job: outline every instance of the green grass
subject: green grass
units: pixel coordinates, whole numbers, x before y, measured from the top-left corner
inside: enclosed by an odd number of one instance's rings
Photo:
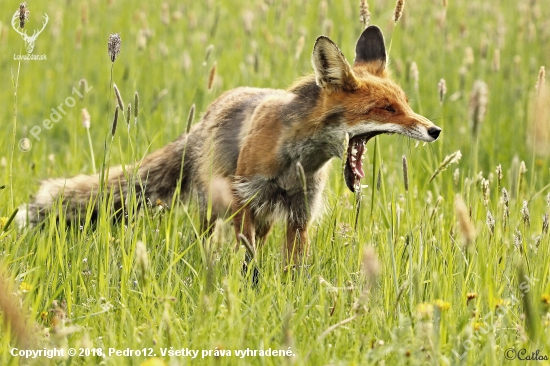
[[[393,2],[370,1],[371,23],[380,25],[391,47],[390,64],[394,77],[408,93],[412,107],[444,128],[440,141],[427,145],[396,136],[381,136],[376,168],[382,165],[381,186],[365,188],[355,232],[355,198],[343,185],[341,162],[334,160],[331,180],[326,193],[326,214],[310,231],[312,255],[302,270],[286,274],[281,267],[282,225],[277,226],[257,259],[263,277],[255,289],[240,271],[245,249],[235,251],[233,234],[228,227],[203,247],[198,236],[198,210],[194,203],[159,212],[156,208],[133,213],[129,225],[113,224],[103,216],[96,225],[68,228],[49,218],[43,228],[21,231],[12,224],[0,234],[1,297],[20,301],[19,312],[33,324],[32,348],[70,347],[151,349],[167,364],[265,365],[432,364],[520,364],[504,359],[507,348],[550,355],[549,308],[540,298],[550,293],[550,238],[542,229],[543,215],[549,211],[550,158],[531,151],[529,128],[539,68],[550,60],[550,12],[542,2],[485,1],[449,2],[445,20],[442,1],[407,2],[404,17],[393,27]],[[37,190],[39,179],[93,172],[87,132],[81,125],[81,108],[87,108],[91,116],[91,137],[98,172],[104,159],[104,142],[111,129],[115,101],[110,84],[111,63],[107,54],[108,33],[121,33],[122,51],[114,65],[113,78],[127,104],[138,90],[140,97],[139,122],[128,131],[122,118],[109,152],[111,166],[129,163],[168,143],[185,130],[190,106],[195,103],[198,116],[220,92],[242,85],[283,88],[311,70],[309,57],[316,36],[329,34],[351,62],[356,40],[362,29],[357,1],[329,1],[324,19],[319,1],[189,1],[182,5],[167,0],[168,10],[151,2],[138,4],[120,1],[30,2],[29,34],[39,27],[44,12],[51,20],[36,42],[34,54],[47,54],[47,61],[21,61],[16,104],[9,74],[17,76],[18,64],[12,57],[25,48],[9,22],[19,3],[9,0],[0,5],[0,67],[5,82],[0,91],[2,130],[0,156],[0,217],[7,218]],[[472,137],[468,114],[470,93],[475,79],[487,82],[489,93],[488,109],[477,142]],[[30,364],[140,364],[151,357],[88,357],[31,360]],[[0,322],[0,364],[19,364],[8,350],[17,346],[16,332],[4,317]],[[463,198],[477,234],[475,240],[465,247],[455,207],[455,195]],[[232,350],[232,357],[161,357],[160,349],[169,348],[201,350]],[[43,127],[38,140],[29,133],[72,95],[77,102],[50,130]],[[235,350],[290,349],[294,357],[234,357]],[[368,276],[362,268],[363,254],[371,246],[377,251],[380,273]],[[463,159],[428,182],[443,158],[459,149]],[[370,142],[364,184],[378,181],[373,166],[374,143]],[[401,155],[409,162],[409,191],[404,190]],[[510,194],[509,219],[503,219],[502,187]],[[440,106],[437,85],[444,77],[449,92]],[[419,86],[417,92],[409,71],[413,60],[419,67]],[[16,146],[23,136],[32,140],[32,150],[22,153]],[[207,89],[208,74],[216,62],[218,75],[212,90]],[[146,246],[148,261],[145,265],[135,253],[140,241]],[[467,46],[473,50],[474,60],[461,73]],[[488,209],[496,220],[493,234],[485,222]],[[521,212],[523,201],[528,201],[530,224],[526,223]],[[480,177],[490,180],[486,206]],[[138,48],[139,32],[148,34],[145,49]],[[494,70],[494,53],[500,51],[500,69]],[[501,163],[504,175],[500,183],[494,170]],[[305,41],[303,51],[295,57],[301,35]],[[524,176],[518,172],[522,160],[528,169]],[[242,15],[253,18],[249,31]],[[9,164],[13,163],[13,183],[9,176]],[[74,87],[84,96],[75,98]],[[79,80],[86,79],[89,92]]]

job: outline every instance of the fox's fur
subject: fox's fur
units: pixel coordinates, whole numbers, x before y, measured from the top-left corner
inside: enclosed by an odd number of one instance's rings
[[[438,138],[440,129],[427,119],[413,112],[402,89],[387,76],[384,38],[378,27],[371,26],[364,31],[357,42],[355,63],[351,67],[339,49],[329,38],[322,36],[317,39],[312,56],[314,75],[300,79],[287,90],[262,89],[243,87],[226,92],[211,104],[199,123],[175,141],[144,158],[137,169],[137,178],[129,183],[120,166],[109,170],[107,187],[113,192],[115,205],[122,208],[131,183],[135,193],[152,202],[170,202],[176,190],[180,186],[180,198],[185,199],[192,191],[198,196],[202,227],[208,229],[207,213],[208,201],[212,202],[212,221],[229,209],[234,216],[234,226],[238,240],[247,241],[253,248],[266,237],[275,219],[286,221],[286,242],[283,252],[286,261],[298,262],[307,250],[307,228],[318,213],[331,159],[335,157],[346,159],[344,178],[349,189],[354,191],[363,175],[361,159],[367,139],[382,133],[399,133],[419,140],[431,142]],[[80,175],[72,178],[44,180],[34,200],[19,215],[20,220],[36,224],[50,213],[53,202],[60,199],[69,221],[85,216],[86,205],[93,200],[99,189],[99,175]]]

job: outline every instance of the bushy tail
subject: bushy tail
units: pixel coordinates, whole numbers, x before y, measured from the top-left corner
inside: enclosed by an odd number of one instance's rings
[[[175,192],[179,185],[183,198],[190,190],[190,171],[193,160],[186,152],[187,136],[183,135],[175,141],[147,156],[140,162],[125,168],[118,166],[109,169],[105,186],[105,197],[112,193],[112,203],[115,210],[121,208],[124,202],[128,202],[131,194],[136,194],[138,201],[144,199],[155,204],[159,200],[169,205]],[[21,206],[16,218],[19,226],[40,224],[48,215],[56,215],[58,211],[52,212],[56,202],[59,202],[66,220],[72,222],[84,220],[86,216],[86,211],[89,204],[93,205],[92,218],[96,217],[98,210],[98,195],[100,191],[100,174],[94,175],[80,175],[70,178],[58,178],[44,180],[32,202]]]

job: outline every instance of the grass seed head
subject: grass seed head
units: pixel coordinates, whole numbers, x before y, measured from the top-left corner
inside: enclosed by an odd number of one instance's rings
[[[500,50],[498,49],[494,50],[493,61],[492,67],[494,72],[498,72],[500,69]]]
[[[134,97],[134,117],[137,119],[139,112],[139,96],[137,91],[136,90]]]
[[[519,172],[520,176],[523,176],[526,172],[527,170],[526,165],[524,161],[521,161],[519,168]]]
[[[530,214],[528,206],[528,201],[526,200],[523,201],[523,205],[521,211],[521,212],[523,219],[525,225],[529,227],[530,225]]]
[[[140,29],[137,34],[137,46],[138,50],[144,50],[147,46],[147,34],[146,36],[147,31],[143,29]]]
[[[365,278],[368,282],[371,287],[376,283],[380,270],[380,264],[374,248],[370,246],[365,249],[363,256],[363,261],[362,259],[363,269],[365,274]]]
[[[217,64],[215,61],[210,71],[208,81],[208,90],[211,90],[213,86],[216,75],[217,68]]]
[[[247,34],[251,34],[252,30],[253,30],[254,12],[248,10],[243,13],[242,17],[243,25],[244,29]]]
[[[487,110],[488,100],[488,90],[487,85],[484,81],[478,80],[474,82],[474,83],[470,98],[469,107],[469,116],[471,123],[473,136],[477,136],[481,125],[485,118]]]
[[[520,55],[515,55],[513,58],[514,69],[515,73],[517,76],[521,75],[522,69],[522,59]]]
[[[459,223],[460,229],[462,233],[464,242],[464,246],[467,247],[474,241],[476,233],[469,216],[467,207],[460,195],[457,195],[455,199],[455,207],[457,216]]]
[[[403,0],[397,0],[396,3],[394,11],[394,22],[397,23],[401,17],[403,13],[405,1]]]
[[[296,45],[295,54],[295,59],[298,60],[303,50],[305,42],[305,38],[303,34],[298,40]]]
[[[91,124],[91,117],[89,113],[86,108],[83,108],[82,111],[82,124],[85,129],[89,129]]]
[[[19,15],[19,25],[22,30],[25,26],[26,22],[29,18],[30,12],[28,9],[27,3],[25,2],[24,2],[19,5],[19,11],[18,9]]]
[[[131,103],[128,103],[127,109],[126,120],[128,130],[130,129],[130,125],[131,111]]]
[[[115,111],[113,119],[111,134],[113,138],[116,132],[118,121],[119,110],[119,106],[118,105],[115,107]]]
[[[429,181],[430,182],[439,174],[448,168],[451,164],[459,162],[462,156],[461,151],[459,150],[449,155],[447,155],[443,161],[433,174]]]
[[[543,217],[542,233],[544,234],[548,234],[549,224],[549,214],[547,211]]]
[[[211,44],[207,46],[205,53],[205,64],[208,61],[211,54],[214,49],[214,45],[212,44]]]
[[[453,177],[454,185],[458,187],[460,176],[460,171],[457,167],[453,173]]]
[[[446,82],[445,79],[440,79],[440,81],[438,84],[439,100],[441,105],[443,104],[444,98],[447,92]]]
[[[363,24],[365,28],[370,24],[370,13],[369,9],[368,2],[367,0],[360,0],[360,15],[359,19],[362,24]]]
[[[402,158],[403,174],[405,190],[408,191],[409,187],[408,167],[408,165],[407,160],[405,155],[403,155]]]
[[[170,21],[170,13],[169,4],[165,2],[164,2],[161,7],[161,20],[162,24],[166,26],[169,25]]]
[[[414,60],[411,64],[410,68],[410,72],[411,78],[413,81],[415,90],[418,90],[419,84],[419,72],[417,64]]]
[[[124,104],[120,93],[118,88],[116,84],[113,84],[113,86],[114,90],[118,105],[121,111],[124,112]]]
[[[507,223],[508,217],[509,219],[509,196],[507,191],[504,187],[502,190],[502,201],[504,205],[503,216],[503,228],[506,229]]]
[[[121,40],[120,34],[118,33],[112,33],[114,34],[110,34],[108,44],[108,53],[110,57],[112,63],[114,63],[120,52]]]
[[[536,86],[537,97],[541,95],[545,86],[545,66],[541,66],[541,69],[540,67],[538,78]]]
[[[509,207],[509,195],[506,189],[504,187],[502,190],[502,197],[505,207]]]
[[[146,245],[142,241],[138,241],[136,244],[136,248],[135,253],[136,257],[136,261],[142,282],[145,283],[149,262],[148,258]]]
[[[517,184],[518,190],[521,189],[522,183],[524,179],[525,174],[527,170],[526,165],[524,161],[521,161],[518,172],[518,182]]]
[[[496,171],[498,182],[499,187],[503,176],[502,168],[501,164],[499,164],[496,169]]]
[[[464,66],[469,67],[473,65],[475,61],[474,54],[472,47],[466,47],[465,50],[463,62]]]
[[[530,109],[528,117],[529,117],[529,133],[526,137],[526,142],[534,154],[542,157],[546,157],[550,156],[550,88],[546,80],[545,73],[545,68],[541,67],[536,85],[536,89],[534,97],[529,99]]]
[[[321,24],[325,21],[327,16],[327,12],[328,6],[327,1],[324,0],[320,2],[319,11],[319,21]]]
[[[82,3],[81,8],[81,20],[83,25],[89,24],[88,23],[88,8],[87,3]]]
[[[491,233],[492,234],[494,234],[494,230],[496,222],[491,212],[489,211],[487,211],[486,220],[487,226],[488,226]]]
[[[466,79],[467,69],[465,66],[461,66],[458,71],[459,73],[459,84],[461,92],[463,92],[465,87]]]
[[[482,178],[481,181],[482,190],[484,198],[484,206],[487,207],[489,202],[490,189],[489,186],[489,181],[488,179]]]
[[[324,35],[329,36],[331,35],[334,24],[332,20],[327,18],[327,19],[324,20],[321,28],[322,30],[322,34],[326,34]]]
[[[361,293],[356,301],[353,306],[353,310],[357,316],[364,314],[368,311],[367,305],[369,297],[369,293],[371,293],[371,290],[375,288],[376,281],[378,277],[380,265],[374,248],[370,246],[364,249],[362,264],[362,268],[365,278],[365,285]]]
[[[513,233],[514,244],[517,249],[521,252],[522,250],[523,239],[521,231],[520,231],[516,229],[514,235]]]

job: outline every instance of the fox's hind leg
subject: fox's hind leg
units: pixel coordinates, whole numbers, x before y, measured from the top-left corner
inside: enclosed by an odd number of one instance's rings
[[[237,249],[240,245],[244,245],[247,249],[247,259],[251,260],[254,256],[256,250],[255,235],[255,220],[252,211],[249,206],[244,206],[244,207],[237,203],[239,201],[235,200],[233,202],[233,210],[234,216],[233,220],[237,241]]]

